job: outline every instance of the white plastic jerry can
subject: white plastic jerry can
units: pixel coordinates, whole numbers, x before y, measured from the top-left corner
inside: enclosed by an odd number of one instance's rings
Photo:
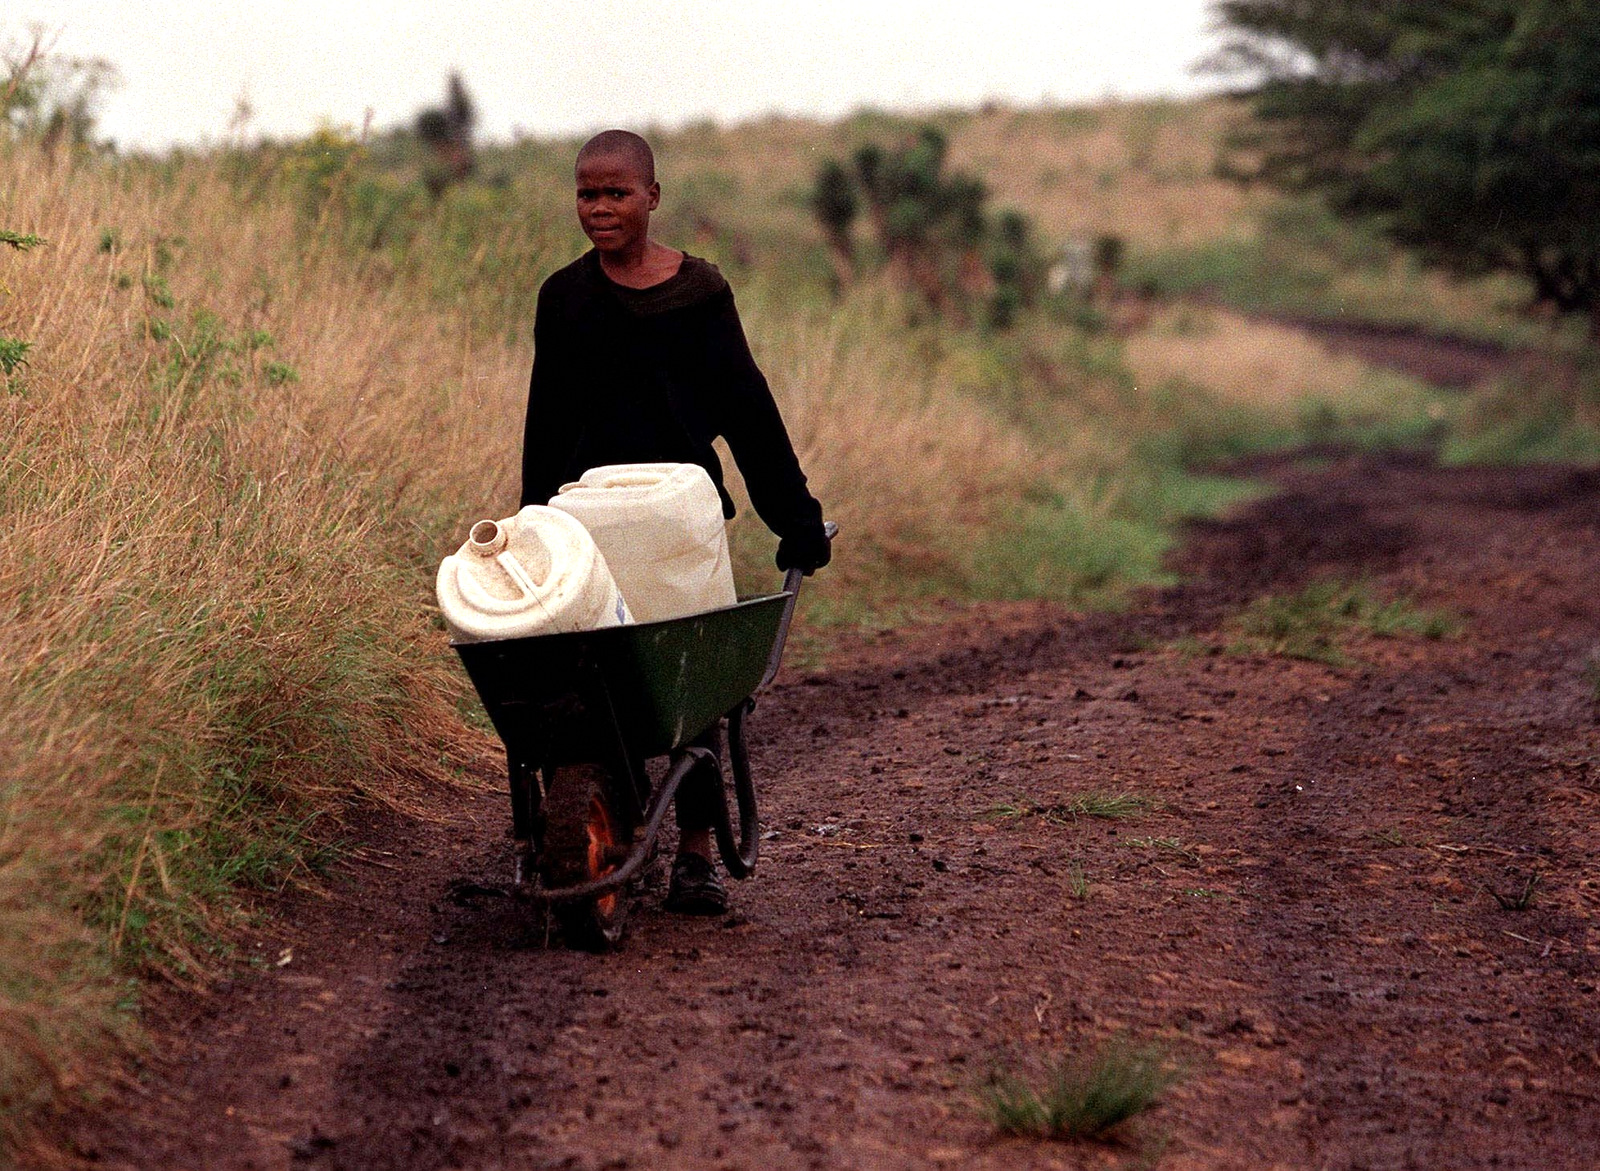
[[[469,642],[592,629],[624,624],[633,620],[603,556],[582,524],[565,512],[531,504],[509,519],[477,521],[460,550],[442,560],[437,577],[437,597],[446,622],[455,640]]]
[[[649,463],[601,466],[589,470],[575,483],[564,484],[549,506],[577,518],[590,533],[612,571],[635,622],[659,621],[732,605],[737,600],[720,497],[707,471],[697,464]]]

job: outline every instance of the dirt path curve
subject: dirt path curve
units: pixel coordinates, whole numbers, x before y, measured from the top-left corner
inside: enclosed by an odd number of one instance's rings
[[[1600,878],[1591,859],[1600,799],[1600,731],[1585,663],[1600,634],[1600,475],[1562,470],[1448,471],[1405,460],[1351,460],[1316,469],[1262,464],[1283,491],[1231,520],[1198,527],[1181,560],[1189,582],[1125,614],[1080,616],[1043,606],[978,607],[937,631],[865,641],[827,672],[779,685],[753,720],[771,838],[757,879],[735,889],[736,913],[709,923],[665,917],[648,891],[623,953],[603,958],[550,949],[510,901],[459,883],[501,881],[510,859],[500,799],[462,800],[441,825],[381,824],[367,862],[346,866],[326,899],[300,898],[256,948],[293,960],[238,981],[157,1028],[165,1055],[107,1117],[81,1127],[81,1143],[105,1166],[204,1168],[803,1168],[1022,1167],[1591,1169],[1600,1165],[1600,1000],[1596,994]],[[967,1092],[997,1054],[1037,1055],[1122,1032],[1167,1043],[1192,1069],[1128,1146],[1080,1146],[991,1139]],[[1459,638],[1360,641],[1351,667],[1204,651],[1229,641],[1227,622],[1250,598],[1327,574],[1371,577],[1377,589],[1462,615]],[[994,817],[1001,803],[1049,806],[1090,791],[1139,794],[1160,806],[1126,821]],[[1513,894],[1541,874],[1532,908],[1504,911],[1484,888]]]
[[[1332,318],[1277,312],[1255,313],[1258,318],[1291,328],[1317,339],[1333,354],[1348,354],[1374,366],[1390,368],[1436,386],[1466,390],[1490,379],[1533,370],[1549,375],[1563,366],[1558,360],[1534,350],[1509,348],[1492,342],[1432,331],[1417,326],[1369,320]]]

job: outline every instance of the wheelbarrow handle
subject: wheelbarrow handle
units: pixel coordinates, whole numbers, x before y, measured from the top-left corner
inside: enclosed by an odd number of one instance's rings
[[[782,591],[788,595],[781,617],[777,634],[765,673],[756,691],[764,690],[772,681],[778,672],[804,577],[804,571],[798,567],[791,567],[786,573]],[[830,521],[823,524],[824,537],[831,542],[838,532],[838,525]]]

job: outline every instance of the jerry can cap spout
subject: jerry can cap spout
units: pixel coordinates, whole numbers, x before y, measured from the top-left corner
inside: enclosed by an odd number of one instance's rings
[[[469,534],[468,546],[473,553],[485,557],[495,556],[506,548],[508,539],[505,529],[495,520],[482,520],[473,525]]]

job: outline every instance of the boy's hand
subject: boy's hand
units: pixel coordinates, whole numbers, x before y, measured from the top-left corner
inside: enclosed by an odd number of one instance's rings
[[[786,572],[792,568],[800,568],[807,576],[828,564],[831,558],[831,543],[821,526],[782,538],[776,554],[776,563],[779,570]]]

